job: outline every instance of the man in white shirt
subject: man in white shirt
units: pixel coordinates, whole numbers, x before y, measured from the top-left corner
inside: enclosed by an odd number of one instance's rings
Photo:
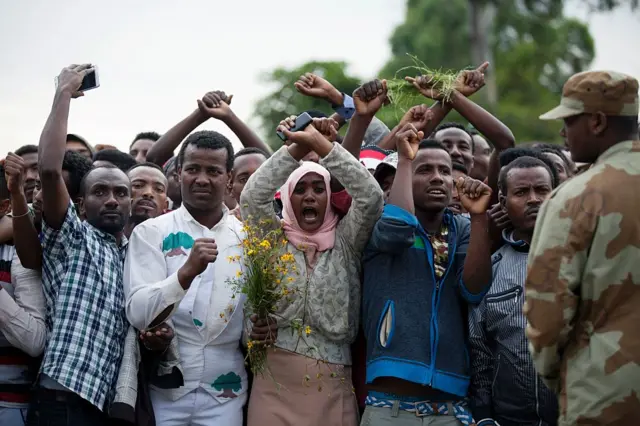
[[[184,386],[177,389],[151,388],[151,397],[157,423],[164,426],[219,425],[240,426],[242,422],[242,409],[246,400],[247,378],[240,346],[243,323],[243,299],[235,294],[226,281],[240,271],[240,264],[226,261],[227,256],[241,256],[242,224],[222,205],[233,162],[233,149],[229,140],[217,132],[201,131],[190,135],[183,144],[177,159],[182,193],[182,206],[173,212],[145,221],[136,227],[131,236],[125,267],[125,288],[127,317],[133,326],[141,330],[151,329],[169,318],[173,321],[183,370]],[[215,261],[219,254],[223,260]]]

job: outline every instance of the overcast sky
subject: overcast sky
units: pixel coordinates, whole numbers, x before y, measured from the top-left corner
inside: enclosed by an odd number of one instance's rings
[[[251,114],[253,102],[269,90],[258,80],[261,73],[277,66],[294,66],[309,60],[347,60],[352,66],[351,71],[364,78],[372,77],[390,55],[388,39],[392,31],[404,18],[404,0],[326,0],[308,3],[292,0],[257,1],[188,0],[181,2],[167,0],[90,2],[74,0],[0,0],[0,156],[24,144],[37,144],[42,127],[48,115],[54,90],[54,78],[64,66],[73,63],[91,62],[99,66],[101,87],[72,102],[69,132],[82,135],[93,144],[113,144],[126,151],[135,133],[152,130],[163,132],[196,108],[196,99],[209,90],[218,89],[234,94],[233,108],[239,116],[253,124]],[[596,42],[597,56],[592,68],[616,69],[640,78],[640,59],[633,44],[640,38],[640,12],[634,15],[623,9],[615,13],[588,17],[591,32]],[[221,123],[209,121],[202,128],[215,129],[232,136]],[[585,18],[585,12],[571,7],[567,13]]]

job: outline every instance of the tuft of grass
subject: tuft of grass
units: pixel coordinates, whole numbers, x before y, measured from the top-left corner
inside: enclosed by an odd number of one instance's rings
[[[401,76],[409,74],[415,77],[420,76],[424,76],[428,78],[429,86],[442,94],[444,101],[448,101],[455,90],[456,82],[461,71],[434,69],[430,68],[422,61],[414,55],[408,54],[414,65],[412,65],[401,68],[395,72],[394,79],[387,79],[388,94],[396,112],[396,116],[402,115],[413,106],[423,103],[424,98],[418,90],[410,83]]]

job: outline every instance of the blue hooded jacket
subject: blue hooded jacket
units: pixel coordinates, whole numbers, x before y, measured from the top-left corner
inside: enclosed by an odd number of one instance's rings
[[[364,255],[363,308],[363,325],[367,343],[367,384],[380,377],[392,377],[427,386],[445,393],[465,397],[468,389],[470,364],[467,346],[467,303],[480,303],[491,283],[479,294],[471,294],[463,284],[462,275],[470,234],[470,220],[446,209],[443,221],[448,227],[448,266],[441,280],[437,283],[433,262],[433,250],[426,233],[414,215],[394,205],[387,205],[375,227]]]

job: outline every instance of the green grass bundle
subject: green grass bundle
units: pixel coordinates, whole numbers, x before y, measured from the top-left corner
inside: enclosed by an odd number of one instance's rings
[[[394,78],[387,81],[388,94],[392,103],[396,109],[396,114],[400,113],[403,114],[412,107],[419,104],[424,103],[424,96],[410,83],[405,80],[403,76],[407,74],[412,77],[423,76],[428,78],[429,87],[441,93],[443,100],[448,101],[454,92],[460,71],[436,69],[431,69],[423,62],[415,56],[408,54],[414,64],[400,69],[396,72]]]

